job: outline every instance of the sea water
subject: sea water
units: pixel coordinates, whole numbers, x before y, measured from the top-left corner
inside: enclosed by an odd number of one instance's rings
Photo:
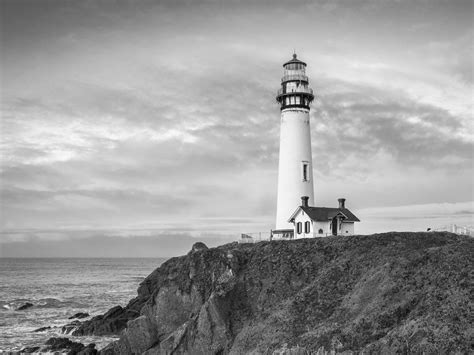
[[[67,336],[72,340],[86,344],[95,343],[99,349],[117,337],[97,337],[93,336],[77,337],[61,334],[61,327],[73,320],[67,319],[79,312],[86,312],[93,316],[104,313],[110,308],[117,305],[125,306],[131,298],[136,297],[138,284],[166,259],[155,258],[0,258],[0,352],[15,351],[27,346],[42,346],[49,337]],[[16,309],[27,302],[31,303],[35,306],[20,311]],[[33,332],[36,328],[51,326],[51,329],[43,332]]]

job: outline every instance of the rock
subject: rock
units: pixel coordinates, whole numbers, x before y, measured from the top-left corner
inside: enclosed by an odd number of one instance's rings
[[[19,311],[27,309],[34,306],[32,303],[26,302],[26,303],[22,305],[18,308],[15,310]]]
[[[198,252],[204,250],[208,250],[208,247],[202,242],[197,242],[195,243],[194,243],[190,252],[193,253]]]
[[[76,354],[81,351],[85,348],[84,344],[76,342],[74,342],[67,338],[63,337],[53,337],[49,339],[45,342],[46,347],[42,348],[40,352],[51,352],[60,351],[62,352],[66,350],[68,351],[68,354]]]
[[[117,306],[103,315],[84,322],[78,329],[83,334],[121,333],[120,338],[102,350],[102,354],[112,355],[138,353],[151,354],[235,354],[258,353],[294,355],[306,354],[399,353],[467,353],[471,351],[472,334],[465,330],[471,328],[470,307],[470,288],[474,267],[474,238],[443,232],[398,233],[394,232],[367,236],[347,236],[240,244],[234,243],[215,248],[197,246],[184,256],[170,259],[153,272],[140,284],[137,297],[124,308]]]
[[[105,314],[96,316],[89,320],[84,321],[78,328],[71,333],[75,336],[90,335],[96,335],[100,336],[105,335],[114,335],[118,334],[126,327],[127,321],[135,318],[140,315],[140,311],[146,299],[144,296],[140,295],[135,299],[131,300],[125,309],[120,306],[113,307]]]
[[[78,312],[80,313],[77,313],[67,319],[81,319],[86,318],[90,316],[88,313],[82,312]]]
[[[97,348],[96,350],[95,348],[95,344],[93,343],[91,343],[82,350],[76,354],[79,355],[94,355],[98,354]]]
[[[20,352],[21,353],[34,353],[39,351],[40,349],[40,347],[36,347],[32,346],[34,347],[26,347],[21,349]]]
[[[76,320],[72,322],[65,325],[61,328],[61,333],[64,334],[70,334],[74,332],[81,324],[82,323],[78,320]]]
[[[137,318],[128,322],[127,327],[125,331],[128,335],[130,349],[132,353],[141,354],[152,346],[158,339],[158,334],[156,331],[156,327],[154,327],[152,322],[145,316],[141,316]]]
[[[47,326],[45,327],[41,327],[37,329],[36,329],[32,332],[41,332],[51,329],[51,326]]]
[[[116,306],[112,308],[109,311],[104,314],[103,318],[105,319],[114,318],[122,313],[123,309],[121,306]]]
[[[300,347],[299,346],[288,348],[287,344],[285,343],[282,348],[274,350],[272,354],[273,355],[306,355],[309,353],[306,348]]]

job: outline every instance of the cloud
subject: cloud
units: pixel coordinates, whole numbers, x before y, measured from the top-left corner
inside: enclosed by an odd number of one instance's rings
[[[339,165],[342,161],[356,159],[365,161],[380,152],[384,153],[393,158],[395,162],[401,166],[416,166],[422,169],[466,169],[469,165],[474,147],[474,140],[464,140],[462,119],[451,114],[445,110],[425,104],[421,104],[401,94],[360,85],[328,79],[320,84],[324,88],[320,91],[316,108],[312,113],[315,128],[313,132],[314,150],[322,161]],[[334,166],[322,165],[322,174],[334,170]]]
[[[469,85],[473,85],[473,66],[474,56],[473,52],[474,32],[472,28],[471,28],[456,40],[435,40],[431,41],[424,46],[429,55],[428,62],[435,66],[439,71],[447,71],[461,82]]]

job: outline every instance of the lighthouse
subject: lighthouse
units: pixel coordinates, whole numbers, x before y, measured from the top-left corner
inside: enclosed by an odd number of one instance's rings
[[[309,80],[305,73],[306,63],[298,59],[296,54],[292,54],[294,58],[283,64],[284,72],[281,81],[281,87],[278,91],[276,99],[280,106],[281,112],[278,181],[277,211],[276,218],[276,229],[272,231],[272,236],[288,238],[293,236],[293,224],[288,221],[295,209],[300,204],[301,196],[308,196],[307,203],[314,206],[314,194],[310,126],[310,104],[314,98],[313,91],[309,86]]]

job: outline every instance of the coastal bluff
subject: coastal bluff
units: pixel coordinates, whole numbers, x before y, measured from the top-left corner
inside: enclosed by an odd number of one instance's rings
[[[232,243],[210,249],[198,242],[187,255],[169,259],[147,277],[139,286],[137,296],[125,307],[116,306],[105,314],[84,322],[74,331],[74,335],[97,334],[120,334],[120,339],[101,350],[100,354],[268,354],[385,353],[474,353],[474,334],[473,323],[474,238],[443,232],[392,232],[367,236],[348,236],[264,242],[249,244]]]

